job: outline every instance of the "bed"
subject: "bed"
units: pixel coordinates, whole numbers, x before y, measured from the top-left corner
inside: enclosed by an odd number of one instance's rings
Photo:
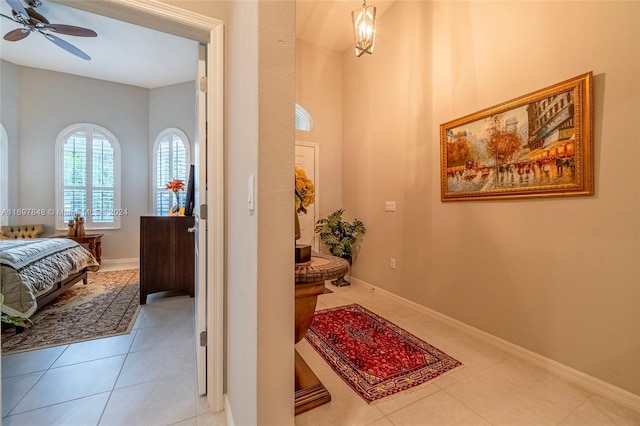
[[[86,284],[87,272],[99,270],[99,264],[91,253],[76,242],[65,238],[36,238],[25,239],[0,240],[0,291],[4,296],[4,303],[2,307],[2,313],[23,318],[28,318],[39,308],[43,306],[81,280]]]

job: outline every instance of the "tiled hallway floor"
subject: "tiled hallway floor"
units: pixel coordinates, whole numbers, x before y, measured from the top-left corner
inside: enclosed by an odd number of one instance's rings
[[[612,425],[640,425],[640,414],[605,398],[598,396],[531,363],[515,357],[480,339],[457,329],[416,309],[405,303],[358,285],[338,288],[327,285],[335,293],[319,295],[317,310],[354,303],[358,303],[442,350],[462,362],[464,367],[423,385],[369,405],[338,377],[328,365],[304,339],[295,347],[333,396],[331,402],[295,417],[296,426],[319,425],[373,425],[377,426],[476,425],[534,426],[553,425],[597,426]]]
[[[59,425],[64,426],[98,425],[154,426],[175,424],[183,426],[226,425],[225,413],[213,414],[207,412],[205,399],[197,396],[195,377],[194,332],[194,299],[184,296],[162,298],[150,298],[150,302],[142,307],[131,334],[2,356],[2,425],[39,426]]]
[[[194,300],[186,296],[155,299],[142,307],[132,334],[10,355],[2,357],[3,425],[40,426],[120,425],[125,426],[153,425],[210,426],[226,425],[225,413],[207,413],[204,400],[196,395],[193,329]],[[463,363],[463,368],[414,389],[369,405],[344,383],[304,340],[297,345],[298,350],[332,394],[332,402],[295,417],[296,426],[317,425],[383,425],[504,425],[509,426],[580,425],[640,425],[640,414],[568,382],[532,364],[510,355],[480,339],[460,331],[401,302],[360,286],[337,288],[329,284],[334,293],[319,296],[317,309],[355,303],[359,303],[451,355]]]

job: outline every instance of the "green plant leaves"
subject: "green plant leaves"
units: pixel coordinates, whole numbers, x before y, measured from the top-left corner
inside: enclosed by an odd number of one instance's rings
[[[315,233],[319,234],[322,242],[328,246],[332,255],[343,258],[352,258],[352,246],[356,243],[358,236],[366,234],[366,229],[362,221],[356,219],[351,223],[342,220],[342,215],[345,209],[339,209],[326,218],[321,219],[316,222]]]

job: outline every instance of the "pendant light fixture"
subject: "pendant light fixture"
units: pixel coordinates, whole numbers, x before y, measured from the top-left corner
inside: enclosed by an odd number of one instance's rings
[[[376,26],[376,6],[366,6],[366,0],[364,0],[361,9],[352,10],[352,17],[355,41],[355,48],[356,56],[359,57],[364,53],[372,54],[374,49]]]

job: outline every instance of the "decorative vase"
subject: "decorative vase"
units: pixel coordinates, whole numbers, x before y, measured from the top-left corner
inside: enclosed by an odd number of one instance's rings
[[[295,241],[296,239],[295,248],[295,263],[305,263],[311,261],[311,246],[304,244],[298,244],[297,242],[301,237],[301,232],[299,220],[297,212],[294,212],[295,220]]]
[[[179,195],[177,191],[174,192],[175,195],[175,199],[173,204],[169,211],[169,216],[183,216],[184,214],[184,207],[180,206]]]
[[[351,285],[349,284],[351,283],[344,278],[346,274],[342,276],[341,276],[336,279],[331,281],[332,284],[338,287],[347,286]],[[349,265],[349,272],[352,264],[352,257],[344,257],[344,259],[348,261]]]
[[[75,232],[76,236],[82,238],[86,236],[84,225],[84,218],[80,217],[79,216],[76,220]]]
[[[76,235],[76,231],[75,229],[76,225],[74,220],[72,219],[68,221],[68,228],[67,237],[75,237]]]

